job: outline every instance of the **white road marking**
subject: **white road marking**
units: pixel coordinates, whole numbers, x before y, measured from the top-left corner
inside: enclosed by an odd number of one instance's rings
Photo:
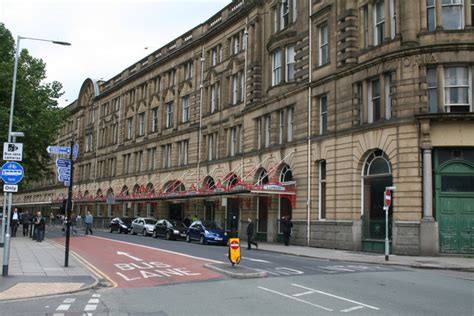
[[[293,286],[301,288],[307,290],[311,291],[332,297],[337,298],[341,300],[347,301],[353,303],[367,307],[372,309],[379,310],[379,308],[366,304],[353,300],[352,300],[342,297],[332,294],[314,289],[303,286],[296,284],[292,284]]]
[[[351,272],[355,272],[355,270],[344,268],[341,266],[321,266],[321,268],[326,269],[341,271]]]
[[[279,276],[280,274],[266,270],[262,269],[255,269],[255,270],[268,273],[268,274],[272,274],[273,275]]]
[[[99,299],[93,298],[91,299],[89,299],[88,304],[98,304],[99,303]]]
[[[58,306],[56,310],[57,311],[68,311],[71,306],[70,304],[62,304]]]
[[[99,294],[93,294],[92,297],[97,298],[102,296]]]
[[[224,263],[224,262],[216,260],[199,257],[185,254],[173,251],[161,249],[162,248],[156,248],[148,246],[136,244],[128,242],[115,240],[107,238],[96,236],[89,236],[92,238],[96,238],[114,242],[119,243],[127,244],[130,245],[144,248],[168,253],[190,258],[209,262],[218,263]]]
[[[244,258],[244,259],[256,262],[266,263],[270,263],[272,262],[260,259],[248,258]]]
[[[364,306],[356,306],[354,307],[353,307],[346,309],[340,311],[342,312],[351,312],[351,311],[364,308]]]
[[[89,304],[85,306],[84,311],[95,311],[97,307],[97,305],[89,305]]]
[[[312,291],[308,291],[304,292],[295,294],[293,294],[294,297],[298,297],[301,296],[316,293]]]
[[[51,316],[65,316],[65,314],[63,313],[55,313]]]
[[[325,269],[321,269],[318,267],[305,266],[303,267],[311,270],[312,270],[321,272],[330,274],[337,273],[337,271],[329,270]]]
[[[131,255],[125,252],[117,251],[117,255],[123,255],[128,257],[136,261],[143,261],[143,259],[138,258]]]
[[[75,302],[76,298],[68,298],[64,300],[63,303],[70,304]]]
[[[297,298],[291,296],[277,291],[273,290],[260,286],[257,287],[259,288],[272,293],[277,294],[290,299],[295,300],[299,302],[307,304],[315,307],[320,308],[327,311],[333,311],[332,309],[319,305],[313,303]]]

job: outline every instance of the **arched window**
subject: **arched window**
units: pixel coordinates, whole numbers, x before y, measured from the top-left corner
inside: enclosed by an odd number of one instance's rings
[[[127,196],[129,195],[129,191],[127,186],[125,184],[122,188],[121,193],[122,196]]]
[[[290,183],[294,182],[291,168],[286,164],[282,167],[280,174],[280,182],[283,183]]]
[[[262,168],[257,172],[257,185],[267,184],[269,182],[268,173],[266,169]]]
[[[239,180],[238,176],[234,173],[227,175],[225,179],[224,183],[226,183],[228,187],[232,187],[238,184]]]
[[[154,192],[154,187],[152,183],[148,183],[146,188],[146,192],[149,193],[154,193],[155,191]]]
[[[391,174],[391,167],[388,156],[381,150],[376,150],[370,154],[367,159],[365,163],[364,170],[364,176],[383,175],[387,175]]]
[[[185,187],[183,183],[180,181],[169,181],[165,186],[164,192],[183,192],[185,191]]]
[[[215,182],[214,180],[211,176],[207,176],[204,180],[204,186],[205,188],[210,190],[215,189]]]

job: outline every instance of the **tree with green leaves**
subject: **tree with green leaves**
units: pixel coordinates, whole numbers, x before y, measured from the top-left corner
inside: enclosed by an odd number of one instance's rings
[[[46,64],[41,60],[30,55],[26,49],[22,49],[19,56],[16,85],[14,114],[13,119],[13,131],[24,133],[25,137],[16,140],[23,143],[23,160],[22,164],[25,170],[25,177],[22,184],[28,183],[28,181],[40,179],[50,174],[51,157],[46,151],[46,147],[54,143],[59,129],[64,122],[68,115],[67,111],[58,107],[57,99],[63,94],[61,83],[54,81],[50,83],[46,82]],[[15,51],[15,42],[11,32],[0,22],[0,142],[7,142],[10,109]]]

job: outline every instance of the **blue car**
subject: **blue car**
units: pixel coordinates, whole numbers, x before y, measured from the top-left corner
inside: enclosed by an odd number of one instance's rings
[[[213,221],[194,221],[189,227],[187,231],[186,237],[186,241],[190,242],[193,240],[198,240],[201,244],[205,244],[212,243],[217,244],[226,245],[228,241],[228,237],[226,232],[216,223]]]

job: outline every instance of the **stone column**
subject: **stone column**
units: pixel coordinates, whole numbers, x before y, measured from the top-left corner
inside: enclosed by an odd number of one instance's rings
[[[402,40],[404,45],[415,45],[418,43],[417,36],[418,24],[417,22],[419,18],[419,6],[417,1],[413,1],[411,4],[405,3],[401,6],[400,19],[404,23],[401,23],[400,32]]]
[[[435,4],[436,18],[436,30],[440,30],[443,29],[442,24],[443,26],[442,15],[442,0],[436,0]]]
[[[433,196],[433,188],[432,183],[433,179],[432,172],[432,150],[425,148],[423,151],[423,220],[433,220],[432,202]]]
[[[423,217],[420,223],[420,255],[425,256],[434,256],[439,252],[438,225],[433,216],[433,185],[432,150],[430,130],[430,120],[422,120],[420,123],[420,138],[423,157]]]
[[[427,12],[427,8],[426,1],[421,5],[420,12],[420,20],[421,32],[427,32],[428,28]]]
[[[468,28],[472,28],[472,17],[471,6],[473,2],[473,0],[466,0],[464,1],[465,9],[465,27]]]
[[[373,47],[374,45],[374,22],[375,24],[374,17],[374,5],[371,3],[369,3],[367,13],[368,11],[368,47]]]

